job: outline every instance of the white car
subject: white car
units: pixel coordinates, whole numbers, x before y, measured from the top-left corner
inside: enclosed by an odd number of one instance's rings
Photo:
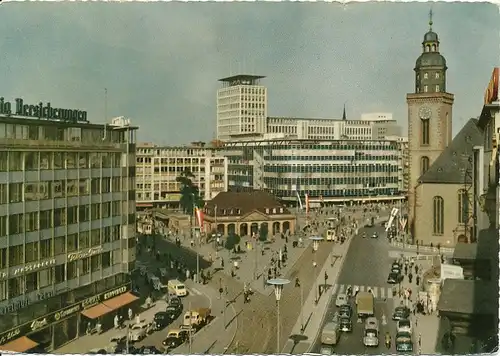
[[[145,338],[147,335],[150,324],[145,322],[141,322],[133,325],[130,329],[130,341],[135,342],[139,341]]]
[[[348,299],[346,294],[338,294],[336,300],[335,304],[338,308],[339,307],[343,305],[348,304]]]
[[[368,347],[376,347],[379,345],[378,330],[374,329],[365,329],[365,331],[363,339],[363,344]]]
[[[406,319],[402,319],[397,322],[397,331],[398,333],[402,332],[406,332],[410,334],[412,334],[412,325],[410,320]]]

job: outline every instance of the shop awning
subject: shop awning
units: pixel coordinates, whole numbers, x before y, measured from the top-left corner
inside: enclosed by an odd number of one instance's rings
[[[81,314],[90,319],[95,319],[108,313],[112,311],[114,309],[111,309],[107,306],[102,303],[100,303],[88,309],[84,310]]]
[[[112,310],[115,310],[121,307],[129,304],[139,299],[140,298],[136,296],[129,292],[123,294],[110,299],[102,303]]]
[[[39,345],[38,344],[38,343],[25,336],[22,336],[6,344],[0,346],[0,351],[9,351],[22,353],[27,351]]]

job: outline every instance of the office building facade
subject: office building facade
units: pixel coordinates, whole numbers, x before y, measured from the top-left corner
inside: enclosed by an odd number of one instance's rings
[[[193,174],[192,182],[199,187],[201,198],[206,201],[211,200],[220,192],[227,191],[228,184],[227,177],[228,162],[227,158],[215,155],[214,150],[208,147],[204,147],[198,143],[187,147],[163,147],[152,144],[140,144],[137,149],[137,157],[136,196],[138,208],[142,209],[154,207],[171,208],[179,208],[181,185],[176,179],[187,170]]]
[[[291,202],[298,202],[297,194],[303,198],[307,193],[311,201],[336,202],[354,200],[400,200],[403,189],[403,151],[401,147],[402,142],[395,140],[378,140],[366,141],[344,140],[319,141],[313,140],[267,140],[263,141],[233,142],[225,143],[223,148],[218,149],[218,153],[228,158],[228,185],[230,190],[264,190]]]
[[[265,134],[267,111],[267,88],[259,84],[261,80],[265,76],[245,75],[236,75],[218,80],[224,84],[217,92],[217,138],[224,141],[259,136]]]
[[[0,117],[0,349],[22,352],[33,350],[48,352],[84,334],[89,324],[95,325],[98,319],[118,309],[134,298],[129,292],[130,288],[128,273],[132,270],[135,259],[135,142],[136,128],[125,122],[108,125],[97,125],[82,121],[38,119],[8,115]]]

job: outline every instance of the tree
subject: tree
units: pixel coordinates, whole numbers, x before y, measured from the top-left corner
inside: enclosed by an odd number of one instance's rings
[[[227,250],[231,250],[237,245],[241,242],[241,237],[238,235],[234,234],[230,234],[227,238],[225,243],[225,247]]]
[[[199,207],[203,207],[203,201],[200,196],[199,188],[193,183],[192,179],[195,177],[192,172],[187,169],[179,175],[175,180],[181,184],[180,195],[181,193],[180,205],[185,213],[190,215],[192,217],[194,210],[195,206]]]
[[[259,238],[260,241],[266,241],[268,236],[268,226],[266,224],[262,224],[260,229]]]

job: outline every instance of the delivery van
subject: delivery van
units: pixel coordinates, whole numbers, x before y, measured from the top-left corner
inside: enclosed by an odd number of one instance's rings
[[[180,280],[175,279],[173,280],[169,280],[168,283],[168,290],[174,294],[179,297],[182,297],[187,295],[187,290],[184,284],[179,281]]]

